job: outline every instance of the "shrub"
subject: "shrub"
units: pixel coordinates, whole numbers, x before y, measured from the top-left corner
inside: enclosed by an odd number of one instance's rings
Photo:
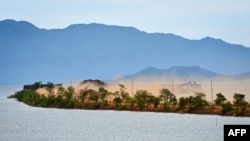
[[[222,105],[222,111],[221,109],[222,114],[226,114],[228,112],[232,111],[233,107],[232,109],[232,105],[230,101],[227,102],[222,104],[221,107]]]
[[[127,106],[125,105],[120,105],[119,108],[119,110],[126,110],[127,108]]]

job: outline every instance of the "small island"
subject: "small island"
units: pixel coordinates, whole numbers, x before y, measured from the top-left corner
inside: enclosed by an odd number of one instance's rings
[[[118,89],[115,91],[110,91],[106,88],[108,84],[105,83],[99,80],[93,80],[89,79],[81,82],[80,85],[91,84],[94,88],[87,87],[77,89],[71,85],[65,88],[60,84],[54,84],[51,82],[47,82],[47,84],[41,84],[41,82],[36,82],[31,85],[25,85],[23,89],[8,97],[9,98],[15,98],[19,101],[23,102],[31,106],[51,108],[77,109],[102,110],[117,110],[136,111],[159,112],[184,113],[197,114],[209,114],[216,115],[231,116],[250,117],[250,105],[245,99],[245,94],[235,93],[233,96],[233,101],[228,101],[226,97],[221,93],[217,93],[214,102],[209,102],[205,100],[206,94],[202,92],[196,92],[192,95],[187,97],[181,97],[177,99],[175,94],[173,94],[168,88],[163,88],[160,90],[158,95],[154,95],[150,92],[142,89],[138,90],[133,94],[128,93],[124,84],[117,83]]]

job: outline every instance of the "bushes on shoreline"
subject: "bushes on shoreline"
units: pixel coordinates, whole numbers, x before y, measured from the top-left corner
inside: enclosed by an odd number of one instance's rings
[[[227,101],[224,95],[220,93],[216,94],[216,98],[214,102],[210,103],[205,100],[206,94],[200,92],[196,92],[194,96],[185,97],[181,97],[177,100],[176,96],[167,89],[161,89],[158,96],[153,95],[146,90],[137,90],[134,96],[130,96],[123,84],[118,84],[120,90],[112,93],[103,87],[101,87],[97,90],[87,88],[76,91],[74,87],[70,86],[66,89],[60,86],[56,88],[53,83],[49,82],[46,88],[47,95],[38,93],[37,83],[34,83],[32,89],[25,89],[17,92],[8,98],[15,98],[20,101],[32,106],[45,107],[66,108],[70,109],[74,108],[81,109],[105,109],[120,110],[143,111],[148,111],[175,112],[199,113],[214,114],[227,115],[246,116],[250,116],[250,110],[249,103],[245,101],[245,94],[235,93],[233,102]],[[55,93],[54,89],[57,89],[56,93]]]

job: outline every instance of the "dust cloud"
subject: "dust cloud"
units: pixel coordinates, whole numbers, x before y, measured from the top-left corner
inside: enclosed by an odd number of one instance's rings
[[[104,82],[108,85],[102,86],[106,89],[111,92],[114,92],[119,91],[119,85],[117,84],[121,84],[125,85],[126,91],[127,92],[132,96],[136,93],[137,90],[146,90],[152,94],[152,95],[159,96],[159,91],[164,88],[168,89],[173,93],[176,95],[177,99],[181,97],[187,97],[195,94],[195,92],[202,92],[206,94],[206,100],[210,102],[216,98],[216,94],[218,93],[222,93],[229,101],[233,101],[233,97],[234,93],[238,93],[245,94],[245,100],[249,102],[250,102],[250,80],[212,80],[190,81],[184,80],[186,81],[176,80],[167,80],[159,79],[161,80],[153,79],[154,80],[136,79],[138,80],[128,81],[112,81]],[[82,89],[86,88],[98,90],[99,86],[89,83],[82,85],[81,86],[79,82],[74,82],[73,84],[72,81],[70,85],[70,83],[63,85],[66,86],[73,86],[76,90],[76,92]]]

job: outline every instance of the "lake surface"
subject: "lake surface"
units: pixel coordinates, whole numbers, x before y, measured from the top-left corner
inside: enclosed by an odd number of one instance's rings
[[[128,141],[160,141],[164,140],[179,141],[223,141],[223,128],[224,124],[250,124],[250,117],[226,117],[214,115],[201,115],[185,114],[165,113],[143,112],[115,111],[107,110],[108,111],[98,110],[52,109],[32,107],[16,101],[15,99],[7,99],[6,97],[23,88],[19,86],[0,86],[0,140],[3,141],[58,141]]]

